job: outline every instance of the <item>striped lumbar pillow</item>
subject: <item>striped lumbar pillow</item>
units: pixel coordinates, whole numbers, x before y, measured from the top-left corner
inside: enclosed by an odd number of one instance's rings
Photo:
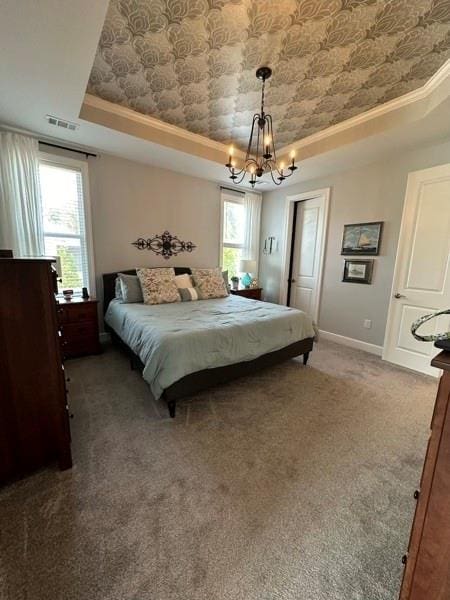
[[[192,287],[190,288],[178,288],[178,291],[180,295],[182,303],[183,302],[190,301],[194,301],[199,299],[197,289]]]

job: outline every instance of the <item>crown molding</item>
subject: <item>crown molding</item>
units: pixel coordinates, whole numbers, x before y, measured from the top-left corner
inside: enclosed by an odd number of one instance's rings
[[[392,125],[398,125],[405,120],[413,120],[423,117],[434,108],[443,100],[450,96],[450,58],[424,85],[417,89],[337,124],[329,127],[291,144],[285,146],[278,150],[279,156],[288,155],[293,150],[300,151],[300,157],[304,158],[302,150],[340,134],[347,133],[351,130],[371,124],[370,133],[366,132],[366,136],[357,136],[357,139],[383,131],[389,123],[390,119],[382,119],[395,114],[396,122]],[[423,106],[421,111],[405,111],[405,119],[398,120],[398,113],[418,103],[423,103],[432,98],[436,96],[433,101]]]
[[[133,110],[86,93],[80,112],[80,118],[118,130],[153,142],[158,143],[195,155],[224,164],[228,156],[229,147],[224,144],[201,135],[193,133],[187,130]],[[235,148],[235,156],[239,159],[245,158],[245,153]]]
[[[367,111],[279,149],[277,153],[279,157],[287,157],[291,151],[295,149],[297,161],[312,157],[403,124],[421,119],[445,99],[450,96],[450,58],[422,87]],[[228,146],[214,140],[179,127],[86,93],[80,112],[80,118],[121,132],[224,165],[228,158]],[[245,159],[245,153],[236,148],[235,157],[239,160]]]
[[[84,105],[108,111],[114,114],[127,118],[145,126],[148,126],[163,132],[179,136],[190,141],[204,144],[213,149],[221,150],[226,149],[225,145],[199,134],[196,134],[172,124],[167,123],[154,117],[133,110],[128,108],[105,100],[90,94],[85,94]]]

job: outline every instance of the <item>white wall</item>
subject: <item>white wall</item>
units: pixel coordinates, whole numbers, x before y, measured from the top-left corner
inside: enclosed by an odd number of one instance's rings
[[[279,250],[270,256],[260,253],[260,278],[266,300],[278,303],[282,263],[283,230],[285,221],[285,196],[326,187],[331,187],[329,224],[319,322],[320,329],[378,345],[383,344],[400,225],[408,172],[450,162],[450,141],[412,151],[396,157],[391,157],[364,167],[335,174],[268,192],[263,195],[261,240],[271,235],[279,239]],[[375,262],[372,285],[365,285],[342,282],[343,258],[340,251],[344,224],[384,220],[383,236],[380,255],[374,258]],[[372,329],[364,329],[363,324],[364,319],[372,319]]]

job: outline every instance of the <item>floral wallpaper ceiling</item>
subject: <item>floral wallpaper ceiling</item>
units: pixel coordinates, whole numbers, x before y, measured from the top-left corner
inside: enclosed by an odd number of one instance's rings
[[[224,143],[233,142],[242,148],[246,148],[252,115],[260,106],[260,83],[255,77],[256,67],[269,65],[275,72],[267,84],[266,109],[273,115],[277,147],[284,146],[422,86],[450,56],[450,0],[111,0],[88,85],[89,93]]]

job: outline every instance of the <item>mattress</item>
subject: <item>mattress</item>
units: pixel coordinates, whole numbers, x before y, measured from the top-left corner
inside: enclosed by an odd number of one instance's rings
[[[111,301],[104,320],[141,360],[144,365],[143,376],[150,386],[155,399],[159,398],[165,389],[186,375],[200,371],[252,360],[267,353],[275,351],[301,340],[315,336],[312,318],[304,312],[285,306],[230,295],[225,298],[157,305],[125,304],[116,299]]]

